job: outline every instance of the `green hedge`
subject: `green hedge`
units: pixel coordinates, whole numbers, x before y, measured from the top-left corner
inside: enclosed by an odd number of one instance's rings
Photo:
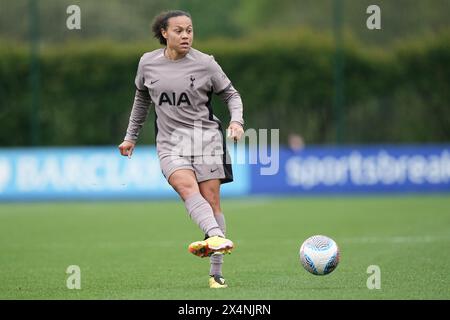
[[[351,43],[343,49],[345,79],[344,86],[343,143],[381,143],[442,142],[450,140],[450,36],[445,34],[437,38],[403,44],[386,52],[372,51]],[[279,128],[282,141],[286,141],[288,133],[294,131],[303,134],[307,143],[335,143],[335,113],[333,108],[334,72],[334,48],[330,37],[317,38],[310,34],[299,34],[295,41],[274,36],[237,41],[223,40],[198,44],[199,49],[214,55],[241,94],[244,103],[246,127],[259,128]],[[71,44],[63,46],[42,48],[40,56],[40,86],[39,141],[41,145],[87,145],[118,144],[124,136],[134,95],[134,77],[139,59],[143,52],[155,49],[147,45],[122,46],[118,44],[102,42],[93,44]],[[7,47],[4,42],[0,49],[0,146],[28,146],[32,142],[31,119],[30,58],[27,48]],[[140,143],[154,143],[153,112],[142,133]],[[213,104],[216,114],[226,123],[229,118],[226,106],[215,97]]]

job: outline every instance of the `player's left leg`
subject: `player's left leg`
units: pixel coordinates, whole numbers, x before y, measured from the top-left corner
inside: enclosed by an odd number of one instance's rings
[[[226,225],[225,220],[220,204],[220,187],[221,183],[219,179],[212,179],[199,183],[200,192],[205,199],[211,206],[213,210],[214,216],[220,228],[226,237]],[[225,280],[222,276],[223,254],[215,254],[210,257],[210,275],[209,284],[211,288],[224,288],[227,286]]]
[[[226,231],[225,219],[221,209],[220,198],[220,186],[221,184],[233,181],[233,178],[231,164],[228,153],[224,153],[226,154],[207,156],[203,155],[195,158],[193,165],[196,175],[200,192],[205,199],[211,206],[216,221],[223,234]],[[223,288],[227,287],[222,276],[223,255],[217,254],[213,254],[210,259],[211,264],[209,284],[211,288]],[[230,253],[232,250],[226,250],[221,253]],[[210,238],[205,241],[213,241],[216,239]]]

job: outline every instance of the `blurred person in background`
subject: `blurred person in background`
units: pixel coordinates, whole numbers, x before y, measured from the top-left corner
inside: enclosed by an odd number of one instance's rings
[[[214,288],[223,288],[228,287],[222,274],[223,255],[231,252],[234,247],[233,242],[226,238],[226,223],[220,204],[220,184],[233,181],[232,169],[223,134],[220,120],[214,116],[211,104],[211,97],[214,92],[227,104],[231,118],[227,131],[229,138],[238,141],[244,133],[243,106],[240,95],[222,69],[212,56],[192,48],[194,30],[190,13],[176,10],[161,13],[154,19],[152,27],[154,35],[164,47],[144,54],[140,60],[135,80],[136,92],[127,130],[124,140],[119,146],[121,155],[131,157],[141,129],[147,118],[150,104],[154,105],[156,116],[155,122],[156,138],[156,146],[162,173],[183,201],[189,215],[205,234],[205,240],[191,243],[188,248],[190,252],[199,257],[210,257],[209,287]],[[200,143],[195,140],[200,138]]]
[[[295,153],[297,153],[303,150],[305,146],[304,140],[302,136],[296,133],[293,132],[289,134],[288,139],[288,145],[290,149],[291,150]]]

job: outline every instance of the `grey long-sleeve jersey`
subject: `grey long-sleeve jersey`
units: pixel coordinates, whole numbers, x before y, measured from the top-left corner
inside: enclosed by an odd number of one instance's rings
[[[243,125],[243,105],[240,95],[213,57],[192,48],[184,58],[177,60],[171,60],[164,56],[164,49],[159,49],[144,54],[140,60],[135,80],[136,92],[125,139],[136,143],[140,131],[147,118],[150,105],[154,105],[156,117],[155,122],[157,152],[159,156],[170,155],[185,155],[189,156],[223,154],[225,149],[220,120],[213,113],[211,103],[211,97],[213,93],[218,94],[227,105],[231,116],[231,121],[235,121]]]

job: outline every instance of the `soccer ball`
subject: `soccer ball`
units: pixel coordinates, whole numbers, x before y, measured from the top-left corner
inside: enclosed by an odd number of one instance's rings
[[[339,249],[335,241],[326,236],[320,235],[314,235],[304,241],[300,249],[300,260],[303,267],[309,272],[315,275],[325,275],[331,273],[338,265],[340,258],[340,254]]]

